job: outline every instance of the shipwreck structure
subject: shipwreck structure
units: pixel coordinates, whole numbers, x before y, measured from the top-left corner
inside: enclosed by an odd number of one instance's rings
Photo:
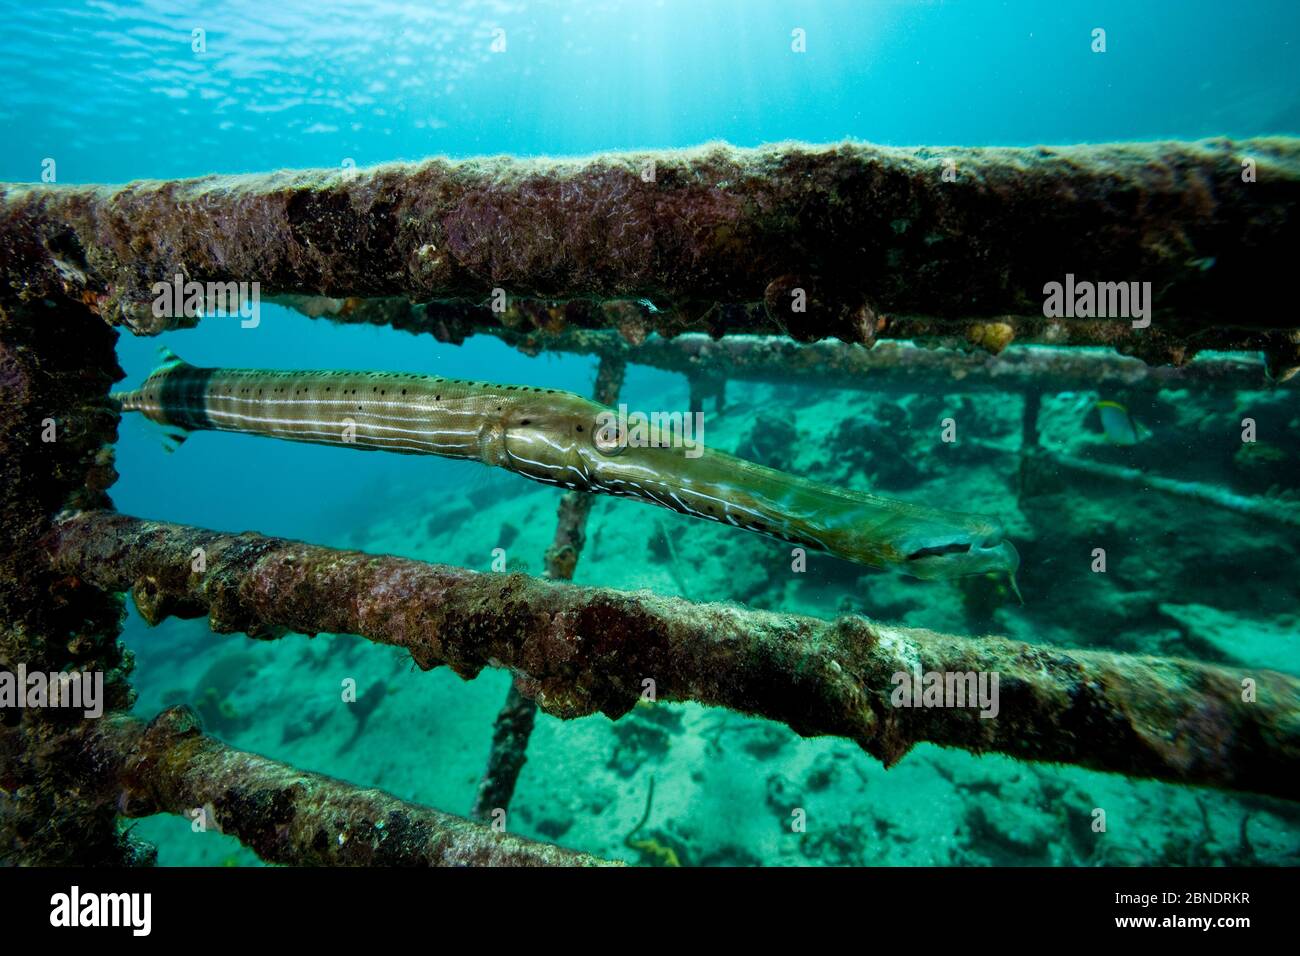
[[[663,700],[695,700],[781,721],[800,734],[840,734],[889,763],[919,740],[1172,781],[1299,798],[1300,718],[1300,679],[1253,670],[1254,700],[1243,701],[1241,672],[1189,661],[1082,651],[901,628],[855,616],[826,620],[567,584],[582,548],[587,502],[566,494],[544,576],[502,575],[132,518],[113,511],[116,338],[195,324],[198,315],[154,308],[156,282],[258,283],[263,296],[325,321],[378,323],[455,342],[486,332],[529,352],[564,350],[601,356],[598,398],[613,401],[626,363],[642,362],[688,375],[695,405],[722,398],[728,378],[799,380],[894,391],[918,387],[916,378],[1026,394],[1025,435],[1033,447],[1036,396],[1116,382],[1131,388],[1241,389],[1274,387],[1300,369],[1300,319],[1276,305],[1300,240],[1300,139],[1016,149],[891,149],[852,145],[623,154],[568,161],[475,160],[90,187],[0,186],[0,668],[103,674],[108,712],[98,720],[60,709],[0,711],[0,859],[25,863],[129,864],[151,859],[118,818],[210,807],[217,825],[272,862],[332,864],[594,864],[593,857],[499,833],[480,822],[509,801],[536,706],[559,717],[628,713],[651,675]],[[130,717],[132,659],[118,641],[124,591],[147,619],[206,616],[213,630],[264,638],[335,631],[405,648],[421,668],[447,665],[467,679],[486,666],[509,667],[514,679],[471,821],[239,752],[204,734],[190,711],[168,710],[148,724]],[[923,670],[1000,672],[1001,716],[985,721],[972,711],[896,709],[889,704],[890,673]],[[1043,288],[1066,279],[1149,282],[1145,315],[1045,315]],[[1191,361],[1203,349],[1251,354]],[[208,556],[201,573],[190,562],[196,547]],[[1251,502],[1211,501],[1250,514]]]

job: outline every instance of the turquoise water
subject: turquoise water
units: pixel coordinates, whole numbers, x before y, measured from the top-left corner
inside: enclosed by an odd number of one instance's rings
[[[8,143],[0,164],[3,180],[36,180],[44,157],[56,158],[61,182],[92,182],[341,164],[348,157],[359,165],[438,154],[575,154],[610,149],[688,146],[719,138],[741,146],[793,138],[821,143],[851,137],[889,144],[1025,144],[1295,132],[1300,123],[1300,7],[1286,0],[1225,4],[1205,0],[942,2],[695,0],[492,2],[194,2],[5,4],[0,66],[6,92],[0,112]],[[1107,30],[1107,53],[1092,54],[1090,30]],[[791,54],[793,28],[806,30],[807,53]],[[206,30],[206,53],[191,51],[194,29]],[[489,51],[497,28],[505,30],[506,52]]]
[[[0,181],[39,181],[50,159],[62,184],[500,153],[528,156],[787,140],[980,145],[1300,134],[1300,4],[1292,2],[773,2],[730,0],[403,3],[399,2],[3,4]],[[1098,488],[1068,485],[1027,501],[1016,494],[1020,399],[931,390],[882,405],[866,393],[732,382],[725,411],[709,419],[713,443],[812,477],[925,502],[972,502],[1005,520],[1025,559],[1026,608],[981,603],[954,586],[877,575],[825,558],[796,582],[771,574],[787,550],[781,544],[622,501],[599,500],[576,580],[824,616],[850,611],[956,633],[1005,633],[1028,641],[1259,664],[1292,671],[1299,608],[1292,535],[1236,516]],[[782,726],[691,705],[664,705],[652,715],[540,722],[513,806],[511,830],[600,854],[649,863],[622,842],[641,815],[651,774],[658,783],[647,833],[695,864],[1296,863],[1300,858],[1300,815],[1288,804],[921,746],[889,773],[844,740],[802,740]],[[242,747],[456,813],[468,811],[507,678],[496,671],[467,684],[444,670],[419,674],[393,652],[344,636],[256,643],[176,620],[149,631],[132,612],[124,639],[136,651],[140,714],[183,700],[201,707],[210,731]],[[512,561],[539,572],[560,496],[552,489],[446,462],[201,432],[168,455],[155,429],[131,415],[122,422],[115,504],[130,514],[489,568],[493,549],[508,540]],[[591,391],[594,359],[525,356],[483,336],[456,347],[382,328],[333,326],[267,304],[257,330],[219,319],[154,339],[121,338],[118,356],[132,386],[150,371],[163,344],[198,366],[383,369]],[[1130,459],[1106,445],[1088,411],[1100,393],[1046,398],[1043,437],[1067,450],[1256,493],[1300,494],[1300,404],[1286,391],[1207,398],[1163,392],[1135,411],[1153,435]],[[139,825],[166,863],[255,863],[233,840],[161,818]],[[634,366],[623,393],[635,408],[685,408],[683,378]],[[1098,535],[1131,546],[1106,586],[1072,575],[1066,554],[1087,553]],[[1262,465],[1209,446],[1246,413],[1258,419],[1276,458]],[[978,435],[943,460],[919,449],[921,434],[958,407]],[[382,699],[361,730],[337,691],[347,677]],[[1103,846],[1077,822],[1101,805],[1114,823]],[[797,840],[785,826],[791,802],[806,806],[817,827]],[[760,441],[775,414],[784,442]],[[1106,30],[1106,53],[1090,50],[1095,27]],[[793,29],[806,31],[806,53],[791,52]]]

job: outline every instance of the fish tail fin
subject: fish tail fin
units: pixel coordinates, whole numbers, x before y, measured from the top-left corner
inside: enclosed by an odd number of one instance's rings
[[[166,346],[160,346],[157,353],[159,363],[138,389],[111,392],[110,397],[116,404],[120,412],[138,411],[148,420],[159,427],[157,431],[165,453],[174,453],[188,437],[192,429],[173,420],[176,416],[169,414],[166,408],[166,383],[159,381],[174,372],[194,367],[182,359]]]

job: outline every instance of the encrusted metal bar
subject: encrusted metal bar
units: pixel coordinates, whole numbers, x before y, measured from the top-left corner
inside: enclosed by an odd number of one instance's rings
[[[110,444],[115,438],[117,418],[107,395],[112,382],[122,375],[112,352],[116,334],[80,303],[18,303],[0,293],[0,530],[0,672],[90,672],[103,675],[103,708],[129,708],[135,696],[128,679],[133,658],[119,642],[121,600],[51,571],[41,545],[55,515],[66,506],[99,508],[110,504],[106,491],[116,477]],[[80,759],[70,729],[82,719],[82,712],[60,707],[0,707],[0,865],[51,865],[120,866],[148,861],[151,851],[118,830],[115,808]],[[0,261],[9,252],[0,246]]]
[[[777,335],[683,333],[671,338],[649,334],[658,321],[642,303],[570,301],[561,305],[516,300],[499,314],[482,305],[439,302],[413,303],[405,299],[278,296],[275,302],[313,317],[341,323],[383,325],[457,344],[474,334],[492,334],[529,355],[548,351],[618,357],[630,362],[682,373],[858,388],[916,389],[916,377],[958,383],[967,390],[999,390],[1043,384],[1064,390],[1116,386],[1145,388],[1264,389],[1293,377],[1300,366],[1300,332],[1260,333],[1225,328],[1194,345],[1154,329],[1126,341],[1115,328],[1103,334],[1084,323],[1045,323],[1018,318],[947,320],[940,323],[898,316],[877,331],[875,348],[829,340],[802,343]],[[1264,362],[1243,356],[1218,356],[1193,362],[1199,348],[1210,347],[1248,352],[1265,351]],[[720,320],[719,329],[761,327],[762,319]],[[760,308],[722,303],[715,312],[723,317]],[[1099,342],[1136,353],[1130,357],[1110,349],[1086,348]],[[1052,345],[1051,350],[1019,346]]]
[[[675,372],[775,383],[872,390],[1016,391],[1029,389],[1072,390],[1132,388],[1151,390],[1189,388],[1205,391],[1262,390],[1274,387],[1263,361],[1237,356],[1204,357],[1181,367],[1149,366],[1139,359],[1097,349],[1067,350],[1012,346],[996,356],[987,352],[918,347],[908,343],[882,342],[871,349],[834,341],[803,344],[778,336],[729,336],[719,339],[692,332],[670,339],[651,337],[634,345],[613,331],[573,329],[552,335],[499,328],[488,332],[526,353],[557,352],[621,357],[626,361]]]
[[[693,700],[782,721],[802,735],[844,735],[888,764],[900,759],[918,740],[1148,777],[1300,798],[1300,777],[1288,771],[1300,757],[1300,679],[1269,671],[1231,669],[1190,661],[1038,646],[996,637],[969,638],[845,617],[833,621],[553,582],[517,574],[486,574],[392,557],[341,551],[248,533],[235,535],[90,511],[63,519],[47,541],[54,565],[103,589],[132,591],[145,620],[207,614],[213,631],[253,634],[343,632],[408,649],[419,667],[449,665],[464,678],[474,677],[484,666],[508,667],[522,692],[554,716],[576,717],[598,712],[617,718],[632,709],[649,678],[660,700]],[[977,707],[895,707],[898,674],[999,674],[997,716],[984,718]],[[196,547],[206,553],[206,572],[191,571]]]
[[[1047,481],[1059,483],[1062,471],[1127,485],[1135,489],[1154,490],[1170,496],[1213,506],[1267,523],[1286,525],[1300,529],[1300,503],[1263,496],[1240,494],[1220,485],[1172,478],[1132,467],[1089,459],[1067,453],[1037,449],[1022,458],[1022,479],[1040,480],[1038,476],[1047,475]]]
[[[171,708],[148,724],[120,714],[85,722],[80,731],[82,761],[94,769],[98,786],[116,791],[116,806],[129,818],[167,812],[193,819],[200,815],[205,825],[237,838],[267,862],[319,866],[581,866],[606,864],[598,858],[496,831],[472,821],[402,801],[380,790],[361,788],[236,749],[201,732],[197,716],[187,708]]]
[[[715,145],[692,150],[610,154],[576,160],[441,159],[362,170],[310,170],[99,187],[6,185],[0,193],[2,283],[30,298],[68,295],[91,303],[110,321],[147,333],[194,320],[154,309],[153,283],[172,280],[260,282],[263,295],[400,296],[410,300],[488,301],[495,291],[537,300],[648,300],[658,308],[645,323],[661,332],[783,332],[806,342],[831,336],[854,342],[980,334],[1026,341],[1109,344],[1172,361],[1197,348],[1267,348],[1300,365],[1294,316],[1277,307],[1300,236],[1300,140],[1287,138],[1020,148],[896,148],[848,143],[826,146],[787,143],[747,150]],[[1150,283],[1151,326],[1134,329],[1130,315],[1044,317],[1045,284],[1069,277],[1092,283]],[[972,324],[997,326],[974,334]]]
[[[519,774],[526,759],[527,746],[535,723],[536,703],[519,692],[513,682],[496,719],[487,767],[479,785],[470,815],[474,820],[489,820],[496,809],[504,810],[511,800]],[[584,544],[587,520],[595,498],[591,494],[569,490],[561,498],[554,540],[545,555],[544,577],[550,580],[571,581]],[[594,392],[595,400],[604,405],[614,405],[622,386],[626,365],[621,358],[606,357],[600,361]]]
[[[479,783],[469,815],[472,820],[486,823],[492,820],[495,814],[505,812],[513,796],[520,772],[527,760],[527,749],[535,724],[537,708],[535,701],[522,695],[512,682],[507,692],[506,699],[494,720],[492,738],[486,767]]]

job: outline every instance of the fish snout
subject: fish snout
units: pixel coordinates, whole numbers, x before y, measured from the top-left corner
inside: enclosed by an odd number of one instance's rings
[[[988,570],[993,571],[1004,572],[1014,576],[1020,565],[1020,558],[1017,550],[1011,542],[1006,540],[1001,540],[996,543],[980,549],[977,553],[986,557],[989,563]]]
[[[927,579],[939,579],[991,572],[1014,574],[1019,565],[1019,556],[1014,546],[1005,538],[1001,525],[996,522],[982,522],[978,528],[944,534],[929,534],[908,543],[905,549],[902,570],[911,575]]]
[[[1014,576],[1020,564],[1020,559],[1017,549],[1005,536],[1004,530],[999,522],[994,521],[988,528],[974,536],[969,554],[970,558],[970,570],[962,573],[1001,572]]]

